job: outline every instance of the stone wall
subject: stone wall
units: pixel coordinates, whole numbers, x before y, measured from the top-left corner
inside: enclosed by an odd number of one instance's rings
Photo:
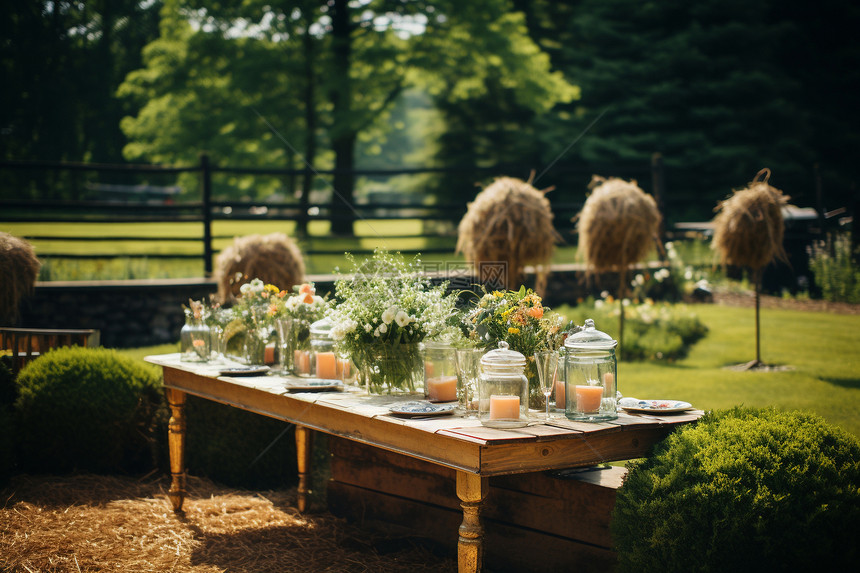
[[[18,326],[36,328],[99,328],[102,346],[118,348],[142,347],[177,342],[184,319],[182,307],[190,299],[205,299],[217,291],[215,281],[208,279],[156,279],[150,280],[45,282],[37,283],[34,295],[23,301]],[[578,299],[604,288],[613,291],[618,282],[611,277],[602,277],[600,282],[587,287],[581,268],[572,265],[563,267],[554,267],[544,299],[546,304],[555,306],[566,303],[575,304]],[[332,292],[335,278],[332,274],[306,277],[316,283],[318,294]],[[534,285],[533,275],[528,273],[525,280],[527,286]]]

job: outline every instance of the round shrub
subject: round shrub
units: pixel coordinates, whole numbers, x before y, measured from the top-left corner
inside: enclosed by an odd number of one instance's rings
[[[152,438],[153,417],[160,401],[160,378],[144,365],[109,349],[72,347],[52,350],[27,365],[19,374],[17,381],[19,395],[15,405],[19,429],[19,456],[22,467],[28,471],[64,472],[69,471],[114,472],[137,472],[151,469],[153,465]]]
[[[860,440],[835,427],[829,426],[819,417],[797,412],[781,412],[771,409],[737,408],[703,417],[696,426],[685,427],[659,444],[648,459],[632,464],[624,485],[619,489],[611,525],[621,571],[660,572],[851,570],[859,554],[855,536],[860,524]]]

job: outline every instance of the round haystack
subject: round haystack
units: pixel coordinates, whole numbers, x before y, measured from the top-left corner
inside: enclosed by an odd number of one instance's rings
[[[30,243],[4,232],[0,232],[0,271],[4,275],[0,285],[0,324],[12,325],[18,319],[19,309],[19,304],[22,298],[33,293],[41,264],[38,259],[34,249]]]
[[[467,261],[476,265],[479,278],[483,283],[489,280],[503,281],[505,288],[513,289],[521,279],[524,266],[528,264],[539,265],[535,291],[542,292],[555,243],[561,239],[553,226],[553,213],[544,192],[534,188],[530,182],[508,177],[500,177],[479,193],[468,206],[467,212],[459,224],[456,251],[463,253]]]
[[[216,258],[215,278],[218,285],[218,298],[223,303],[230,302],[238,296],[241,285],[258,278],[267,284],[272,284],[283,290],[289,290],[295,285],[301,284],[304,280],[305,268],[301,252],[293,240],[283,233],[273,233],[268,235],[251,235],[235,238],[233,244],[224,249]]]
[[[661,217],[654,198],[641,190],[634,179],[628,182],[618,178],[607,179],[594,175],[589,186],[592,191],[576,219],[579,238],[579,254],[585,261],[589,272],[626,271],[629,266],[643,259],[647,254],[658,234]]]
[[[762,169],[746,188],[736,191],[728,198],[720,203],[716,209],[718,213],[714,219],[714,233],[711,247],[719,253],[722,264],[748,267],[752,269],[761,269],[776,257],[787,262],[783,244],[784,228],[782,208],[790,198],[767,183],[770,175],[770,169]]]

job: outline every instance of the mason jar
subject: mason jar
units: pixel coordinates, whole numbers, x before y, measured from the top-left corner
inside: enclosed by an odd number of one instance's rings
[[[332,323],[326,317],[311,324],[309,332],[310,347],[309,352],[309,376],[318,378],[330,380],[341,379],[338,375],[338,362],[339,356],[336,350],[331,334]]]
[[[453,402],[458,400],[457,387],[458,381],[456,355],[456,350],[450,343],[438,341],[429,341],[422,343],[421,351],[424,367],[424,394],[426,399],[432,402]]]
[[[507,342],[501,341],[497,349],[488,352],[481,358],[481,374],[479,382],[479,419],[482,425],[497,428],[515,428],[528,426],[528,380],[524,373],[526,362],[525,355],[510,349]]]
[[[607,334],[596,329],[592,319],[587,319],[582,330],[567,337],[565,341],[565,415],[569,420],[588,422],[599,422],[617,418],[617,362],[615,352],[617,341]]]
[[[195,318],[192,316],[186,316],[186,321],[180,332],[180,361],[185,362],[196,362],[200,363],[209,361],[211,349],[210,329],[202,319]]]

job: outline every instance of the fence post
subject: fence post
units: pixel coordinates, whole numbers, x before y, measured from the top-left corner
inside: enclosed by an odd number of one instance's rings
[[[658,151],[652,154],[651,165],[652,189],[658,210],[661,216],[661,220],[658,232],[661,243],[665,241],[665,230],[666,232],[664,196],[665,191],[664,172],[662,156]]]
[[[202,211],[203,233],[203,251],[204,273],[207,278],[212,276],[213,268],[213,261],[212,236],[211,225],[212,221],[211,202],[211,168],[208,155],[204,153],[200,158],[200,162],[202,185]]]

